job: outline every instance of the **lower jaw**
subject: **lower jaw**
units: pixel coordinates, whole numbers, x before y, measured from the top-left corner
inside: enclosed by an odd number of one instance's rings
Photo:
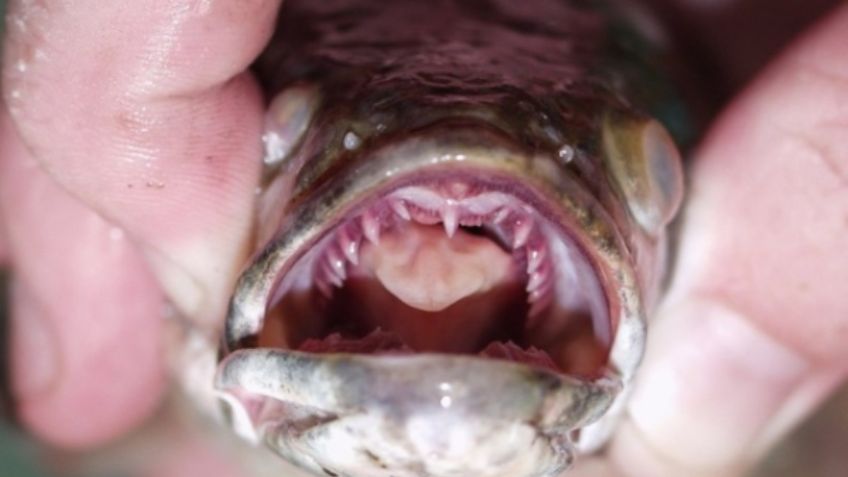
[[[487,477],[560,475],[572,462],[577,452],[587,452],[596,440],[592,424],[607,413],[622,390],[621,380],[613,375],[592,380],[578,380],[535,367],[453,355],[419,354],[404,356],[378,356],[355,354],[320,354],[267,349],[236,350],[221,363],[215,385],[229,408],[234,429],[248,440],[265,445],[283,457],[320,475],[385,475],[446,477],[460,475]],[[428,468],[425,474],[415,469]]]

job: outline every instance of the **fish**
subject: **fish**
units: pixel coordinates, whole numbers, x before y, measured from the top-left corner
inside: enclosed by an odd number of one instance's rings
[[[268,99],[263,182],[257,193],[255,251],[234,289],[211,380],[233,433],[316,476],[375,477],[520,477],[561,475],[580,456],[599,451],[615,429],[644,351],[648,318],[661,296],[669,258],[669,229],[684,196],[681,152],[690,127],[681,93],[667,67],[668,49],[642,17],[620,3],[573,0],[474,0],[462,1],[287,0],[282,6],[276,33],[253,68]]]

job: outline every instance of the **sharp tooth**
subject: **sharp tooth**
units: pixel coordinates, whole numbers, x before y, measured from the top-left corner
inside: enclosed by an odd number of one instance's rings
[[[479,227],[485,222],[484,217],[476,215],[471,216],[464,216],[460,222],[460,225],[464,226],[475,227]]]
[[[375,245],[379,243],[380,229],[379,219],[370,211],[366,211],[362,217],[362,226],[364,235],[369,241]]]
[[[526,287],[527,292],[531,294],[527,299],[532,299],[532,293],[540,289],[544,282],[546,277],[546,275],[542,273],[532,273]]]
[[[449,237],[453,237],[458,227],[458,213],[456,205],[451,199],[441,208],[441,213],[443,225],[446,232]]]
[[[527,217],[523,217],[517,221],[514,231],[513,248],[520,248],[526,244],[533,227],[533,222],[531,218]]]
[[[323,295],[327,298],[332,298],[333,292],[332,288],[328,282],[325,276],[325,272],[321,271],[317,271],[314,278],[314,283],[315,285],[321,293]]]
[[[346,258],[354,265],[358,265],[358,261],[359,239],[355,240],[350,237],[350,232],[344,227],[339,234],[339,245]]]
[[[337,287],[341,287],[343,284],[343,279],[334,271],[332,266],[328,262],[324,262],[324,269],[323,271],[327,278],[331,283]]]
[[[391,200],[390,204],[395,213],[403,219],[407,221],[411,219],[410,213],[402,199],[394,199],[396,200]]]
[[[536,248],[529,248],[527,251],[527,273],[532,274],[536,271],[543,262],[546,255],[545,247],[540,246]]]
[[[330,248],[327,253],[328,254],[329,263],[335,274],[343,281],[346,277],[346,271],[345,264],[344,260],[340,257],[338,252],[334,248]]]
[[[531,305],[528,314],[529,319],[526,326],[529,328],[534,328],[539,321],[533,318],[538,318],[543,311],[547,310],[550,304],[551,297],[550,293],[538,292],[535,298],[531,294],[530,301]]]
[[[493,223],[495,224],[499,224],[503,222],[508,217],[510,212],[507,208],[503,207],[496,213],[493,219]]]

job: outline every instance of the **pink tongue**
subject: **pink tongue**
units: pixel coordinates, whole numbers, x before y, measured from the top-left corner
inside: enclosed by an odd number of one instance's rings
[[[386,289],[405,304],[416,309],[433,312],[442,310],[468,296],[484,293],[495,287],[513,280],[515,276],[515,265],[510,255],[489,239],[459,231],[450,239],[441,227],[408,223],[381,237],[378,245],[371,245],[363,248],[361,270],[370,270]]]

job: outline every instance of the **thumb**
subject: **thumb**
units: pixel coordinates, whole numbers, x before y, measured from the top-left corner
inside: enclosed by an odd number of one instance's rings
[[[814,407],[844,376],[848,354],[848,254],[843,253],[848,224],[848,147],[844,138],[848,125],[848,58],[843,51],[848,42],[848,7],[842,6],[788,51],[723,113],[703,144],[692,172],[691,197],[685,215],[677,264],[671,289],[652,332],[644,369],[628,409],[629,418],[610,450],[621,468],[652,476],[706,475],[729,476],[741,471],[778,437]]]
[[[199,2],[145,0],[117,2],[43,0],[39,2],[16,1],[10,4],[3,55],[3,93],[10,120],[0,113],[0,216],[17,288],[12,300],[11,375],[19,417],[31,430],[52,443],[76,448],[102,444],[138,424],[153,411],[164,386],[160,345],[164,290],[184,313],[196,319],[221,319],[250,231],[255,187],[259,176],[263,100],[254,79],[244,71],[271,35],[279,1]]]

